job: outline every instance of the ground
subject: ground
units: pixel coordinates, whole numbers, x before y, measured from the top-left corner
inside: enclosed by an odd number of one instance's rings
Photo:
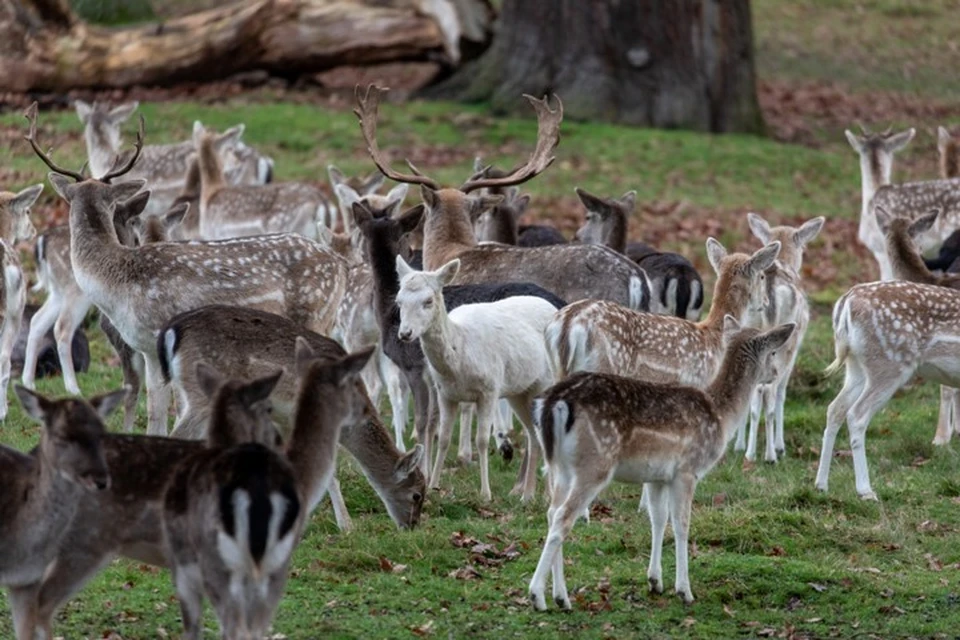
[[[429,494],[421,528],[398,533],[349,456],[341,457],[341,480],[357,531],[339,535],[327,506],[319,508],[295,557],[294,568],[274,629],[288,638],[438,637],[554,637],[562,631],[593,637],[954,637],[960,627],[960,479],[956,445],[933,448],[937,388],[919,382],[902,391],[873,421],[866,444],[878,503],[862,503],[856,496],[845,431],[840,434],[829,494],[812,489],[826,408],[842,381],[820,373],[834,356],[829,317],[832,302],[851,285],[876,278],[876,265],[855,239],[860,193],[857,159],[841,134],[856,121],[879,127],[918,127],[917,137],[895,162],[895,181],[934,177],[936,125],[960,125],[960,86],[955,75],[960,31],[946,1],[754,0],[761,98],[771,137],[712,136],[565,122],[556,164],[526,187],[534,196],[531,218],[552,220],[570,234],[583,215],[571,187],[612,195],[636,188],[641,210],[632,222],[631,235],[689,255],[705,276],[711,276],[702,244],[708,234],[741,251],[759,246],[748,234],[744,212],[757,211],[774,223],[827,216],[825,229],[809,251],[803,272],[815,314],[788,394],[787,454],[782,463],[749,465],[732,450],[698,488],[691,528],[691,582],[698,602],[687,608],[676,597],[647,595],[645,573],[650,541],[647,519],[636,511],[639,487],[614,485],[600,497],[589,524],[578,522],[566,546],[568,584],[574,592],[574,612],[534,613],[525,594],[546,532],[544,501],[524,506],[507,494],[517,467],[492,464],[493,503],[480,503],[477,467],[448,469],[443,491]],[[349,172],[370,171],[346,91],[268,87],[244,92],[236,82],[176,92],[137,92],[146,103],[148,142],[183,139],[195,118],[217,127],[246,122],[246,139],[276,157],[278,177],[323,182],[330,162]],[[449,183],[467,176],[474,154],[507,166],[520,159],[534,141],[533,121],[492,119],[481,106],[411,103],[384,107],[380,145]],[[153,638],[179,635],[179,615],[167,571],[117,560],[64,609],[56,620],[59,635],[69,638]],[[13,108],[0,117],[0,146],[7,150],[0,185],[19,188],[42,179],[44,172],[21,139],[24,121]],[[69,167],[83,162],[79,122],[68,110],[42,113],[42,143]],[[117,387],[121,379],[111,352],[99,336],[93,343],[95,365],[80,380],[86,394]],[[24,449],[36,442],[38,430],[16,407],[0,430],[2,442]],[[40,228],[64,220],[65,210],[47,190],[34,218]],[[674,553],[669,533],[664,553],[664,579],[671,585]],[[0,637],[12,637],[8,612],[0,612]],[[62,394],[61,380],[42,381],[41,390]],[[26,98],[2,96],[12,108]],[[207,616],[210,638],[216,623]]]

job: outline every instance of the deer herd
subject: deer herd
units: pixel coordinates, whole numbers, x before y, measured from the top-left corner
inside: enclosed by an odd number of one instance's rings
[[[490,501],[489,438],[507,461],[514,455],[513,416],[524,428],[523,454],[513,492],[525,503],[535,498],[542,454],[546,478],[548,535],[528,591],[534,607],[544,609],[548,571],[556,604],[570,609],[561,547],[575,522],[613,479],[642,485],[653,534],[648,577],[651,591],[662,592],[661,550],[668,516],[676,533],[676,593],[693,602],[687,567],[688,532],[695,486],[722,457],[731,439],[753,461],[764,422],[764,459],[774,463],[785,453],[784,406],[788,384],[810,317],[801,277],[805,249],[823,228],[822,216],[796,227],[773,226],[754,213],[747,220],[759,246],[751,253],[731,253],[713,237],[706,240],[706,256],[716,275],[710,308],[700,321],[704,282],[687,258],[626,239],[637,194],[603,197],[575,189],[587,213],[573,243],[550,227],[518,224],[531,199],[518,188],[551,166],[559,139],[562,103],[527,97],[538,119],[537,145],[525,163],[507,172],[479,162],[461,186],[444,186],[414,167],[397,172],[376,142],[381,89],[356,90],[360,132],[378,172],[362,180],[328,168],[335,202],[314,185],[272,181],[273,161],[242,143],[243,125],[218,133],[196,123],[189,141],[145,146],[143,117],[131,152],[123,150],[121,128],[138,106],[77,103],[91,175],[63,168],[41,149],[36,106],[29,108],[27,142],[51,171],[48,181],[69,206],[69,225],[47,230],[36,239],[37,287],[47,299],[30,321],[21,384],[14,389],[26,414],[42,424],[39,447],[28,453],[0,447],[0,584],[7,586],[17,639],[51,638],[54,613],[112,558],[122,556],[170,569],[187,638],[201,638],[203,597],[210,598],[224,638],[264,638],[285,585],[292,554],[317,504],[329,492],[339,528],[352,526],[335,474],[338,443],[351,452],[398,527],[417,526],[428,488],[440,488],[457,417],[459,462],[471,463],[474,414],[481,500]],[[960,396],[960,276],[946,273],[960,238],[947,238],[960,224],[960,148],[940,129],[941,181],[890,185],[893,156],[915,132],[845,134],[861,160],[863,192],[860,239],[876,255],[883,281],[855,286],[837,302],[833,316],[837,357],[830,370],[846,369],[844,388],[829,407],[816,485],[826,491],[836,432],[847,420],[859,495],[872,499],[864,441],[870,419],[916,372],[944,384],[935,444],[947,444],[956,426]],[[44,184],[0,194],[3,323],[0,338],[0,416],[5,417],[12,345],[22,322],[27,280],[14,245],[35,236],[29,213]],[[126,388],[83,401],[74,369],[71,338],[93,305],[121,363]],[[52,326],[69,398],[54,400],[34,392],[39,343]],[[146,385],[146,435],[133,435],[140,382]],[[124,434],[107,432],[104,418],[122,404]],[[376,411],[384,390],[389,399],[392,434]],[[406,448],[408,400],[412,398],[414,447]],[[409,185],[419,185],[420,204],[404,209]],[[941,256],[926,263],[920,253],[941,242]],[[176,421],[168,437],[170,393],[176,399]],[[385,177],[399,184],[381,195]]]

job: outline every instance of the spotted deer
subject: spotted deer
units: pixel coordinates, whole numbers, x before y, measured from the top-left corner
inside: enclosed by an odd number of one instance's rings
[[[651,250],[634,260],[643,268],[649,279],[651,287],[651,311],[695,321],[699,319],[703,303],[703,281],[689,260],[678,254]],[[635,211],[636,191],[630,191],[619,198],[600,198],[578,187],[574,190],[586,209],[585,221],[576,234],[577,240],[589,244],[601,244],[625,255],[630,255],[630,251],[636,243],[627,243],[628,221]]]
[[[216,136],[206,131],[200,123],[196,123],[193,134],[201,180],[201,189],[199,207],[199,232],[201,238],[212,240],[286,232],[294,232],[311,239],[317,239],[316,221],[318,213],[331,206],[326,196],[317,188],[303,183],[289,182],[272,183],[265,185],[229,185],[225,179],[221,148],[235,143],[231,140]]]
[[[39,183],[16,193],[0,190],[0,266],[2,273],[0,284],[0,312],[2,316],[0,323],[0,422],[7,416],[7,392],[11,371],[11,358],[21,326],[26,302],[26,284],[16,244],[20,241],[27,241],[33,238],[36,232],[30,217],[30,210],[42,191],[43,185]]]
[[[385,90],[371,85],[364,94],[357,88],[357,114],[368,151],[377,167],[389,178],[396,181],[419,185],[426,208],[424,223],[424,268],[435,269],[457,257],[462,262],[458,283],[526,281],[534,283],[569,302],[589,298],[608,299],[635,308],[647,309],[649,304],[649,286],[644,272],[629,260],[603,247],[579,245],[563,245],[533,248],[523,248],[494,245],[478,246],[471,222],[471,212],[489,208],[501,202],[501,196],[470,194],[485,188],[505,188],[526,182],[545,170],[554,160],[553,152],[559,142],[559,129],[562,118],[562,103],[557,99],[557,109],[551,109],[546,99],[540,100],[527,96],[538,117],[538,136],[536,146],[527,161],[502,178],[473,177],[458,188],[446,188],[413,168],[411,174],[402,174],[391,169],[376,140],[377,119],[380,101]]]
[[[890,260],[893,274],[896,280],[946,287],[955,290],[960,290],[960,274],[948,273],[940,275],[932,273],[926,266],[920,254],[917,238],[927,233],[935,226],[935,222],[943,210],[935,209],[915,219],[890,213],[885,208],[878,208],[876,212],[878,224],[885,237],[887,254]],[[941,386],[938,424],[933,444],[938,445],[948,444],[956,429],[957,418],[960,413],[960,392],[953,387]]]
[[[35,587],[56,563],[60,544],[69,540],[68,531],[78,512],[78,504],[84,494],[108,490],[111,479],[101,442],[105,432],[104,419],[119,403],[124,391],[118,391],[86,400],[80,399],[53,400],[17,385],[15,391],[27,415],[42,424],[39,448],[31,455],[0,445],[0,534],[4,542],[0,550],[0,585],[7,588],[16,636],[19,640],[34,640],[33,628],[38,623],[31,602]]]
[[[121,246],[113,230],[112,216],[117,204],[134,196],[144,185],[142,180],[108,184],[109,180],[123,175],[135,165],[144,141],[142,117],[135,150],[126,164],[97,180],[57,166],[41,149],[36,141],[37,110],[35,104],[27,111],[31,129],[27,137],[37,155],[53,170],[49,177],[56,190],[70,205],[70,257],[77,283],[91,301],[109,317],[125,342],[144,356],[148,413],[148,434],[165,434],[170,391],[164,385],[156,349],[156,334],[175,314],[209,304],[224,303],[276,312],[320,334],[329,333],[344,289],[345,266],[342,259],[315,243],[294,233],[214,242],[158,243],[135,248]]]
[[[158,337],[158,350],[165,379],[171,381],[177,394],[180,412],[172,436],[199,440],[204,437],[213,406],[195,374],[197,364],[206,363],[240,378],[252,378],[277,369],[285,370],[272,394],[273,418],[286,438],[293,432],[298,388],[295,348],[297,337],[306,340],[314,353],[314,359],[323,358],[332,361],[345,356],[345,350],[331,339],[307,330],[280,316],[250,309],[224,306],[208,306],[178,315],[169,321]],[[426,483],[418,468],[423,453],[421,445],[405,454],[392,444],[391,438],[371,405],[367,419],[342,429],[341,442],[356,460],[397,525],[401,527],[416,526]],[[350,528],[350,518],[335,479],[329,491],[338,525],[343,531]]]
[[[545,336],[558,380],[580,371],[614,373],[651,382],[687,385],[703,389],[716,375],[723,352],[724,316],[730,315],[739,320],[750,310],[762,311],[768,304],[767,272],[782,249],[779,241],[772,242],[751,255],[736,253],[730,255],[716,239],[708,238],[706,245],[708,258],[717,275],[710,312],[703,321],[696,323],[679,318],[636,311],[609,301],[586,300],[571,304],[559,311],[546,329]]]
[[[790,323],[796,327],[787,343],[775,353],[777,378],[773,385],[758,385],[752,401],[749,419],[749,438],[746,439],[747,423],[738,428],[735,450],[746,450],[746,459],[755,461],[761,411],[766,425],[764,461],[774,462],[785,452],[784,427],[784,409],[787,388],[799,350],[809,323],[809,306],[801,281],[801,268],[805,248],[820,233],[826,218],[817,217],[796,228],[789,226],[771,227],[761,216],[750,212],[747,217],[749,226],[753,234],[761,243],[780,242],[781,248],[778,258],[767,271],[766,277],[768,305],[762,309],[750,309],[744,317],[745,325],[764,329]]]
[[[350,233],[352,230],[352,216],[351,209],[353,200],[344,199],[344,195],[351,193],[356,194],[355,200],[359,200],[369,196],[375,196],[384,183],[386,176],[379,171],[375,171],[364,178],[354,176],[348,177],[332,163],[328,168],[328,175],[331,187],[338,200],[338,207],[329,211],[327,216],[322,220],[318,220],[318,224],[322,224],[333,230],[337,228],[338,213],[342,222],[343,232]],[[341,185],[346,187],[350,190],[341,192],[337,190]],[[382,203],[377,203],[379,207]]]
[[[87,103],[79,100],[74,103],[77,114],[84,127],[84,138],[92,177],[99,178],[110,171],[121,154],[121,126],[135,112],[139,105],[136,100],[113,107],[105,103]],[[193,152],[192,140],[178,143],[144,146],[140,163],[122,179],[146,179],[154,194],[149,206],[148,214],[158,215],[170,208],[181,189],[187,170],[189,157]],[[228,169],[237,169],[236,176],[247,184],[264,184],[272,178],[273,160],[260,154],[240,141],[244,128],[242,124],[225,131],[220,137],[236,140],[236,144],[231,146],[225,160]]]
[[[886,207],[893,205],[897,208],[904,206],[912,207],[921,200],[925,200],[932,191],[914,186],[900,185],[891,185],[891,179],[894,154],[904,148],[915,136],[914,128],[895,134],[888,130],[882,133],[873,133],[864,128],[861,135],[857,135],[849,130],[845,131],[846,138],[853,149],[858,153],[860,161],[862,192],[862,203],[858,238],[873,254],[878,263],[882,280],[892,279],[889,261],[885,255],[883,237],[877,225],[874,207],[875,201]]]
[[[696,485],[719,461],[747,412],[755,385],[774,381],[777,367],[772,354],[789,339],[794,326],[788,324],[763,332],[748,327],[731,336],[715,379],[702,390],[679,384],[656,384],[607,373],[577,373],[547,390],[534,402],[539,434],[546,458],[552,497],[547,514],[548,532],[544,547],[528,589],[535,609],[546,610],[544,593],[548,571],[552,574],[554,600],[561,608],[571,609],[564,574],[563,542],[578,517],[612,480],[644,485],[649,493],[649,514],[652,530],[651,555],[647,576],[652,592],[663,592],[661,554],[667,515],[671,518],[676,544],[676,591],[688,605],[694,600],[688,576],[688,534]],[[726,317],[734,327],[737,323],[730,315]]]
[[[836,436],[845,421],[848,427],[858,494],[864,499],[877,500],[870,483],[865,448],[865,435],[871,419],[889,400],[896,391],[918,374],[929,380],[951,387],[960,387],[960,291],[933,285],[895,281],[863,284],[853,287],[837,301],[833,311],[833,324],[836,358],[827,370],[828,375],[845,368],[844,386],[828,408],[816,484],[818,489],[826,492]]]

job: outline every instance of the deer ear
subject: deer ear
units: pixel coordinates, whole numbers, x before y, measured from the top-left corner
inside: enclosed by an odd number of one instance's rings
[[[706,242],[707,256],[710,263],[716,273],[719,274],[722,259],[727,256],[727,252],[720,242],[710,236]]]
[[[766,270],[772,265],[779,255],[781,248],[781,244],[778,240],[767,245],[753,254],[747,264],[751,273],[758,273]]]
[[[251,381],[244,385],[242,396],[246,405],[249,406],[257,402],[267,399],[273,391],[285,371],[284,367],[280,369],[266,376]]]
[[[906,146],[914,137],[916,132],[915,128],[911,128],[906,131],[893,135],[885,141],[884,145],[887,150],[891,152],[895,152],[900,150]]]
[[[387,202],[392,202],[396,201],[395,210],[392,215],[399,211],[400,208],[408,193],[409,185],[405,183],[402,183],[392,188],[387,194],[386,197]]]
[[[452,283],[456,278],[459,272],[461,264],[459,258],[452,260],[441,267],[437,271],[435,274],[439,281],[441,286],[446,286]]]
[[[363,181],[362,190],[365,195],[369,195],[374,193],[382,187],[386,179],[386,176],[378,170],[372,173]]]
[[[109,119],[113,125],[119,125],[128,119],[139,106],[139,101],[131,101],[131,102],[120,105],[110,110],[109,115]]]
[[[398,276],[398,278],[402,280],[406,276],[417,271],[410,267],[401,255],[397,255],[395,264]]]
[[[352,188],[348,185],[342,183],[335,186],[334,190],[338,199],[343,206],[350,209],[355,203],[361,202],[361,196]]]
[[[150,191],[141,191],[131,188],[126,191],[132,191],[132,195],[126,196],[122,190],[117,189],[122,195],[114,197],[117,204],[114,214],[115,219],[120,222],[124,222],[132,217],[139,215],[144,211],[151,195]],[[114,186],[117,188],[130,183],[122,183]]]
[[[863,144],[864,140],[849,130],[845,130],[845,135],[851,147],[858,153],[862,152],[863,148]]]
[[[796,326],[794,323],[787,323],[774,328],[759,335],[755,339],[760,341],[762,348],[766,351],[774,350],[780,348],[790,338],[794,331]]]
[[[769,224],[759,215],[751,212],[747,214],[748,226],[755,237],[765,244],[770,241],[771,230]]]
[[[163,226],[167,229],[169,229],[181,223],[191,207],[189,202],[181,202],[171,207],[167,212],[163,214],[162,219]]]
[[[874,213],[878,226],[881,231],[885,232],[896,217],[885,207],[878,206],[874,206]]]
[[[75,185],[77,184],[67,177],[55,172],[50,172],[48,175],[48,179],[57,193],[67,202],[70,203],[75,192]]]
[[[95,396],[89,399],[90,404],[102,419],[106,419],[133,391],[131,387],[127,386],[124,388],[107,393]]]
[[[435,210],[439,204],[439,198],[436,191],[425,185],[421,185],[420,188],[421,197],[423,201],[430,210]]]
[[[134,200],[145,186],[146,180],[131,180],[122,183],[109,185],[110,198],[115,202],[125,202],[135,206],[140,205],[141,199]],[[145,207],[150,194],[148,190],[138,197],[142,199],[142,204],[136,214],[140,213]]]
[[[943,154],[951,138],[949,131],[943,126],[938,126],[938,153]]]
[[[810,220],[805,223],[799,228],[795,234],[795,240],[798,245],[803,246],[808,244],[817,237],[825,223],[825,217],[821,216]]]
[[[587,192],[579,187],[575,187],[575,192],[583,205],[588,211],[597,212],[605,212],[608,208],[608,204],[601,198]]]
[[[51,407],[53,403],[48,398],[21,385],[17,384],[15,387],[15,392],[24,410],[30,417],[39,422],[43,423],[48,415]]]
[[[941,212],[943,209],[937,208],[924,214],[912,222],[908,228],[908,232],[911,237],[916,237],[928,231],[932,228]]]
[[[340,184],[346,182],[346,178],[342,172],[334,165],[330,164],[327,168],[329,180],[334,189]]]
[[[371,347],[360,351],[346,355],[336,364],[337,377],[341,385],[351,380],[360,374],[368,362],[376,347]]]
[[[15,197],[9,203],[10,208],[18,212],[23,213],[27,212],[36,201],[45,186],[41,183],[27,188],[17,193]]]
[[[628,215],[633,213],[635,209],[637,192],[634,190],[630,190],[621,196],[619,199],[620,204],[626,209]]]
[[[424,450],[422,444],[418,443],[408,452],[401,457],[395,465],[394,472],[394,478],[399,481],[405,479],[412,474],[416,472],[420,464],[424,454]]]
[[[513,201],[514,212],[517,218],[521,217],[525,213],[528,206],[531,198],[529,194],[525,194],[518,197]]]
[[[483,163],[481,156],[475,156],[473,166],[473,170],[475,174],[480,172],[485,169],[485,165]]]
[[[723,321],[723,326],[722,333],[724,342],[728,342],[731,338],[742,330],[740,322],[731,314],[725,314]]]
[[[504,195],[493,195],[483,194],[485,195],[469,196],[471,218],[479,217],[480,214],[497,206],[504,202]]]
[[[357,226],[362,226],[372,221],[374,217],[373,213],[365,203],[361,201],[354,201],[351,206],[351,212]]]
[[[75,100],[74,106],[79,119],[85,125],[86,125],[94,109],[92,105],[81,100]]]
[[[217,391],[224,384],[224,378],[217,369],[203,362],[198,362],[195,369],[198,386],[207,398],[213,398]]]
[[[317,360],[317,356],[314,350],[303,336],[297,336],[295,343],[295,361],[298,374],[301,377],[307,374],[313,362]]]
[[[424,204],[421,203],[409,209],[400,215],[397,220],[400,225],[401,229],[404,233],[411,233],[419,227],[423,220],[426,208]]]
[[[198,120],[195,120],[193,126],[192,133],[192,137],[194,144],[198,146],[203,136],[206,132],[206,129],[202,123]]]

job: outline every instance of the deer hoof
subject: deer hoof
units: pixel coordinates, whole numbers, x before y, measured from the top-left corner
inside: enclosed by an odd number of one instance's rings
[[[869,492],[861,494],[860,495],[861,500],[878,502],[879,500],[875,492],[869,490]]]

